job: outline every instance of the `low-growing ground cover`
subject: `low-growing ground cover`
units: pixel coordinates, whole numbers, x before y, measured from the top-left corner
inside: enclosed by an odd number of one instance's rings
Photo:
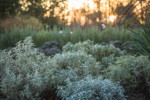
[[[23,42],[18,42],[16,46],[11,49],[7,51],[2,49],[0,52],[0,72],[0,88],[1,92],[9,99],[20,100],[27,100],[31,99],[35,100],[50,99],[55,99],[80,100],[116,100],[148,100],[150,93],[150,62],[148,57],[146,56],[131,54],[125,51],[118,48],[111,44],[105,45],[100,44],[96,44],[90,40],[82,42],[75,43],[68,43],[62,47],[62,52],[54,56],[50,57],[45,56],[44,54],[39,52],[38,48],[35,48],[33,41],[31,37],[27,37]]]

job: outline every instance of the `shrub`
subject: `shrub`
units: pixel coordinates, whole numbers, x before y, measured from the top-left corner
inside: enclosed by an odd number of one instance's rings
[[[3,70],[4,71],[1,77],[2,77],[1,84],[0,83],[1,90],[9,99],[20,100],[32,99],[36,99],[38,98],[40,93],[48,86],[50,86],[51,81],[50,81],[52,76],[55,69],[55,63],[51,62],[50,58],[45,57],[44,55],[37,52],[37,49],[33,48],[33,46],[32,39],[29,37],[22,42],[18,42],[16,47],[12,48],[11,50],[7,52],[3,51],[1,53],[1,58],[0,63],[1,67]]]
[[[90,54],[94,57],[99,61],[102,61],[100,60],[104,57],[107,57],[113,54],[115,57],[118,56],[120,56],[124,54],[126,52],[119,50],[121,49],[114,47],[116,46],[110,45],[105,45],[95,44],[91,41],[90,40],[86,41],[77,43],[74,45],[71,43],[69,43],[64,46],[63,45],[63,50],[64,52],[69,51],[78,51],[78,50],[86,52],[88,54]]]
[[[93,75],[98,75],[96,74],[100,73],[100,71],[101,67],[99,62],[97,62],[95,58],[90,55],[86,54],[85,52],[79,51],[77,52],[63,52],[65,53],[55,55],[52,59],[55,60],[52,62],[56,62],[56,64],[60,67],[56,69],[58,69],[59,72],[59,69],[63,69],[67,71],[67,70],[71,69],[74,70],[75,73],[81,77],[84,77],[90,74]],[[61,80],[60,78],[59,80]]]
[[[84,78],[83,79],[72,83],[70,80],[67,80],[67,85],[65,86],[59,86],[58,89],[58,93],[56,93],[64,99],[69,100],[126,100],[124,95],[124,91],[122,87],[117,83],[113,83],[109,80],[105,79],[104,81],[102,78],[103,77],[99,77],[95,79],[89,76]]]
[[[53,57],[54,58],[47,57],[40,53],[39,53],[37,49],[33,47],[34,45],[30,36],[22,42],[21,41],[17,43],[17,46],[6,52],[5,50],[1,51],[0,54],[2,59],[0,60],[1,76],[1,82],[0,84],[1,90],[8,98],[17,100],[22,99],[20,100],[29,99],[39,99],[42,92],[48,89],[55,90],[55,88],[59,85],[65,84],[65,79],[69,79],[73,82],[78,80],[90,74],[95,75],[97,75],[97,73],[100,73],[98,69],[100,69],[99,63],[92,56],[80,51],[78,52],[66,52],[62,54],[58,54]]]
[[[125,88],[131,89],[140,88],[145,89],[141,87],[147,87],[147,89],[149,89],[148,87],[150,84],[149,85],[150,79],[150,62],[148,58],[149,57],[143,56],[137,56],[139,57],[133,56],[129,56],[129,55],[127,56],[122,56],[118,58],[117,59],[115,63],[109,66],[106,72],[105,71],[105,76],[110,79],[114,81],[119,81],[124,87],[125,85]]]

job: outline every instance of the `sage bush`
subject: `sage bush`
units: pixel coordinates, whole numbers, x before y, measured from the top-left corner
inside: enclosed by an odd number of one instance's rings
[[[65,52],[61,54],[58,54],[52,58],[56,63],[57,65],[58,63],[59,68],[56,69],[72,69],[79,75],[83,77],[84,76],[91,74],[91,75],[95,75],[99,74],[100,68],[101,68],[100,63],[96,61],[96,60],[93,56],[89,55],[82,51],[79,51],[75,52]]]
[[[51,81],[50,81],[53,75],[55,68],[55,63],[51,62],[50,58],[47,57],[42,54],[38,53],[38,50],[35,48],[33,48],[34,44],[33,45],[31,37],[27,37],[23,42],[18,42],[16,47],[13,48],[9,51],[8,52],[4,51],[1,52],[1,58],[0,62],[2,70],[1,82],[0,84],[1,90],[9,99],[20,100],[24,100],[28,99],[32,100],[37,99],[40,93],[46,88],[47,84],[51,84]]]
[[[96,45],[91,41],[87,41],[82,43],[78,43],[74,45],[68,45],[71,46],[75,49],[67,51],[67,45],[63,47],[63,52],[52,57],[48,57],[41,53],[40,53],[38,49],[33,46],[35,46],[31,37],[27,37],[24,41],[21,41],[16,44],[16,47],[12,48],[9,50],[1,50],[0,55],[1,59],[0,60],[0,88],[1,92],[7,96],[7,99],[20,100],[41,100],[46,99],[42,95],[48,95],[50,99],[53,95],[50,93],[56,93],[55,98],[59,97],[63,99],[75,99],[73,100],[79,99],[83,100],[87,99],[93,99],[98,100],[96,99],[109,100],[123,100],[125,99],[123,87],[118,84],[120,83],[113,82],[107,79],[102,79],[104,72],[107,68],[103,69],[103,63],[107,63],[109,65],[118,59],[111,60],[109,59],[119,56],[120,56],[124,53],[120,50],[112,46],[105,47]],[[107,58],[98,61],[96,54],[94,55],[94,51],[102,57],[106,56]],[[97,51],[91,48],[98,48],[98,52],[99,50],[101,51],[97,53]],[[80,44],[85,46],[78,47],[74,47]],[[102,54],[105,53],[105,55]]]
[[[101,61],[103,57],[108,57],[114,55],[115,57],[124,55],[125,53],[125,51],[121,51],[118,47],[117,49],[114,45],[108,45],[94,44],[94,42],[89,40],[83,42],[79,42],[75,44],[69,43],[71,42],[67,43],[64,47],[63,45],[63,50],[64,52],[71,51],[83,51],[87,53],[88,54],[90,54],[94,57],[99,61]]]
[[[78,81],[72,83],[70,80],[67,80],[67,85],[65,86],[59,86],[58,89],[58,95],[60,95],[63,99],[68,100],[126,100],[124,94],[124,89],[117,83],[113,83],[109,80],[105,79],[102,79],[102,77],[95,78],[95,79],[90,76],[88,76]]]
[[[144,89],[146,87],[147,90],[149,90],[150,88],[149,89],[150,83],[150,62],[148,57],[146,56],[135,56],[128,55],[124,56],[118,57],[114,64],[110,65],[106,71],[105,74],[106,78],[110,79],[114,81],[118,81],[125,87],[129,89],[141,88]],[[142,88],[143,86],[144,88]]]

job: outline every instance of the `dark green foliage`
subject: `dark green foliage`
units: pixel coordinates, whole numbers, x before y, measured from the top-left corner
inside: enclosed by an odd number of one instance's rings
[[[32,27],[27,27],[23,29],[24,28],[17,28],[17,27],[13,29],[12,28],[11,32],[7,32],[3,33],[0,34],[0,49],[4,49],[10,47],[14,47],[17,42],[21,40],[24,40],[26,37],[34,35],[34,34],[38,32],[34,30],[33,31]]]
[[[139,22],[140,26],[135,29],[137,30],[131,30],[134,34],[133,33],[133,37],[135,44],[135,48],[138,52],[139,50],[139,54],[140,52],[141,54],[150,56],[150,22],[145,23],[147,24],[140,24]]]
[[[19,4],[19,0],[0,0],[0,19],[3,18],[5,18],[9,16],[9,15],[13,15],[17,14],[19,9],[21,5]]]
[[[64,14],[63,12],[67,5],[65,4],[66,0],[27,0],[28,3],[29,1],[31,5],[28,5],[27,9],[29,10],[23,10],[22,9],[21,14],[26,15],[28,15],[33,16],[41,20],[45,25],[50,27],[51,28],[52,28],[57,25],[62,23],[66,21],[61,19],[60,20],[60,15],[56,15],[56,11],[55,13],[57,7],[59,7],[59,9],[62,9],[58,12],[61,13],[63,16]],[[50,6],[47,6],[47,4],[44,8],[42,4],[45,2],[49,2],[50,4]],[[49,12],[50,16],[46,17],[44,17],[45,12],[46,13]],[[21,5],[24,6],[24,4]],[[63,5],[65,6],[62,6]]]

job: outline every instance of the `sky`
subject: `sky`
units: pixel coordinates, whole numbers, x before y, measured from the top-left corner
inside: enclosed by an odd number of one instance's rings
[[[85,4],[89,4],[89,7],[92,9],[94,9],[95,5],[93,2],[93,0],[68,0],[68,9],[70,10],[75,9],[79,9]]]

